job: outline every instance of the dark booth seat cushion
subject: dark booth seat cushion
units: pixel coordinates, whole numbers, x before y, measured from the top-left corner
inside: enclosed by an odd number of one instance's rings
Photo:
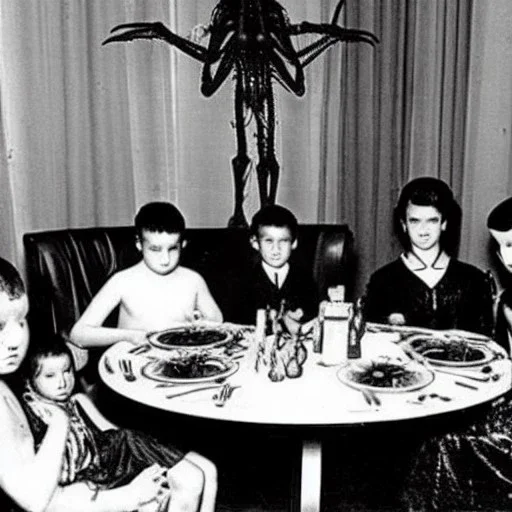
[[[25,234],[23,239],[26,259],[27,283],[31,310],[29,320],[33,336],[46,336],[53,333],[68,333],[96,293],[112,274],[133,264],[140,259],[134,243],[134,227],[106,227],[68,229]],[[237,321],[233,316],[234,303],[241,298],[235,296],[233,287],[237,276],[251,268],[258,255],[250,248],[248,231],[242,229],[220,228],[198,228],[187,230],[186,237],[187,243],[182,254],[182,264],[199,272],[206,280],[227,321]],[[293,257],[301,267],[311,269],[320,299],[325,297],[328,286],[344,284],[350,289],[352,282],[352,268],[351,264],[352,234],[346,225],[302,225],[299,229],[299,243]],[[116,321],[115,314],[107,321],[112,325]]]

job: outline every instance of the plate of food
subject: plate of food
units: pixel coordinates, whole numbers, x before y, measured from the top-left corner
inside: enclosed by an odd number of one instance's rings
[[[195,326],[187,326],[172,328],[162,331],[155,332],[148,335],[148,340],[150,344],[158,348],[171,350],[175,349],[196,348],[204,349],[216,347],[224,344],[228,342],[233,338],[232,334],[222,328],[211,326]]]
[[[487,364],[495,357],[494,352],[483,343],[473,343],[469,340],[460,338],[446,337],[438,337],[430,335],[423,335],[419,334],[410,337],[403,343],[408,347],[434,365],[450,367],[469,367]]]
[[[353,388],[363,390],[370,390],[378,392],[395,393],[414,391],[425,387],[431,383],[435,377],[433,372],[424,366],[414,362],[405,362],[400,360],[383,357],[372,360],[359,360],[348,363],[340,368],[337,373],[338,379],[343,383]]]
[[[207,353],[192,353],[170,358],[152,360],[142,367],[142,375],[152,380],[168,383],[195,383],[206,382],[226,378],[235,373],[239,367],[238,363],[225,358],[215,357]]]

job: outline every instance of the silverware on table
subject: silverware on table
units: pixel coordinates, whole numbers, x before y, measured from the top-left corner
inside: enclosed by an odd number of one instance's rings
[[[218,384],[209,384],[207,385],[202,385],[195,387],[191,387],[191,388],[187,386],[188,389],[176,391],[176,392],[166,395],[165,398],[170,399],[182,396],[193,393],[198,392],[204,391],[212,389],[217,389],[222,386]]]
[[[380,399],[374,391],[367,389],[362,389],[361,391],[365,400],[370,406],[375,407],[377,408],[381,406],[381,401]]]
[[[202,384],[195,381],[188,381],[184,380],[179,382],[161,382],[156,384],[154,388],[170,388],[186,386],[197,386]],[[209,384],[213,383],[218,384],[224,383],[227,377],[223,376],[224,377],[219,377],[208,383]]]
[[[104,364],[105,368],[108,373],[113,374],[114,372],[114,371],[110,363],[110,360],[105,355],[104,360]]]
[[[138,345],[128,351],[129,354],[135,355],[139,355],[144,353],[150,350],[152,345],[148,344],[141,344],[143,345]]]
[[[464,371],[454,371],[450,369],[438,368],[436,367],[432,369],[439,373],[443,373],[457,377],[461,377],[465,378],[479,382],[487,382],[491,381],[491,375],[487,375],[475,373],[468,373],[472,370]]]
[[[480,388],[471,384],[465,383],[467,382],[458,381],[454,381],[455,384],[461,387],[478,391]]]
[[[131,382],[135,381],[136,377],[133,371],[131,360],[127,359],[120,359],[119,362],[119,366],[124,377],[126,381]]]
[[[225,383],[222,387],[221,390],[212,397],[217,407],[221,407],[225,405],[225,403],[229,400],[232,395],[234,391],[238,386],[233,386],[229,383]]]

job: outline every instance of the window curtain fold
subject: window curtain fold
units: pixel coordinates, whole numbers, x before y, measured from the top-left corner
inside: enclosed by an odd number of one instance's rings
[[[2,153],[2,210],[11,205],[13,220],[8,234],[6,222],[0,241],[1,255],[9,255],[22,267],[22,235],[29,231],[71,227],[130,224],[138,206],[152,198],[176,199],[175,165],[169,165],[174,155],[173,124],[175,120],[170,82],[172,61],[166,48],[156,45],[100,45],[114,25],[138,19],[169,19],[169,3],[164,0],[148,2],[65,0],[54,2],[0,0],[1,86],[1,115],[5,147]]]
[[[74,227],[130,224],[138,207],[149,200],[174,200],[193,227],[226,226],[233,207],[231,159],[236,151],[233,123],[233,80],[230,76],[211,99],[200,94],[201,64],[163,42],[154,40],[100,45],[115,25],[135,21],[161,21],[183,37],[199,24],[207,25],[217,0],[62,0],[58,2],[0,0],[0,212],[2,216],[0,254],[22,264],[22,235],[29,231]],[[392,233],[392,212],[402,186],[412,178],[424,175],[439,176],[451,185],[464,210],[461,258],[486,267],[485,215],[491,206],[511,192],[512,72],[512,2],[501,0],[347,0],[339,24],[372,31],[381,39],[376,48],[361,43],[335,45],[306,67],[306,94],[299,99],[276,83],[276,154],[281,167],[278,202],[293,210],[301,222],[346,222],[355,233],[357,257],[356,293],[360,295],[371,272],[401,251]],[[292,23],[330,21],[338,0],[298,1],[282,0]],[[248,180],[246,212],[248,219],[259,206],[254,166]],[[255,156],[254,126],[248,126],[249,156]],[[292,37],[297,48],[304,48],[314,37]]]
[[[329,71],[324,74],[323,151],[320,161],[321,190],[325,192],[318,199],[318,214],[320,219],[346,221],[354,231],[358,258],[356,292],[362,294],[369,275],[377,268],[397,256],[401,249],[393,234],[392,215],[401,187],[412,178],[425,175],[438,177],[449,183],[460,202],[464,177],[463,159],[466,123],[466,116],[471,12],[471,2],[464,0],[437,0],[429,3],[419,0],[347,0],[345,25],[349,27],[365,27],[380,37],[380,44],[373,50],[365,45],[348,45],[343,47],[341,60],[334,52],[329,55]]]

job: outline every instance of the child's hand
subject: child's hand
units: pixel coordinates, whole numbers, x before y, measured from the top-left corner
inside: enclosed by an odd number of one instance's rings
[[[283,317],[283,320],[288,330],[291,334],[297,334],[301,328],[301,324],[300,320],[303,316],[303,311],[300,307],[293,311],[290,310],[286,311]]]
[[[405,325],[406,321],[404,315],[401,313],[393,313],[388,316],[388,323],[392,325]]]
[[[147,343],[147,336],[148,332],[144,331],[135,330],[129,340],[132,344],[137,345],[142,345]]]
[[[56,405],[48,403],[32,402],[31,406],[34,412],[48,425],[58,425],[60,424],[66,426],[66,428],[69,423],[69,418],[65,411],[61,408]]]
[[[128,484],[127,489],[131,505],[135,510],[147,504],[154,500],[159,500],[164,494],[168,492],[168,483],[166,475],[167,470],[156,463],[142,471]]]
[[[187,321],[192,323],[197,322],[201,322],[199,321],[204,320],[204,316],[201,311],[200,311],[196,309],[184,315]]]

